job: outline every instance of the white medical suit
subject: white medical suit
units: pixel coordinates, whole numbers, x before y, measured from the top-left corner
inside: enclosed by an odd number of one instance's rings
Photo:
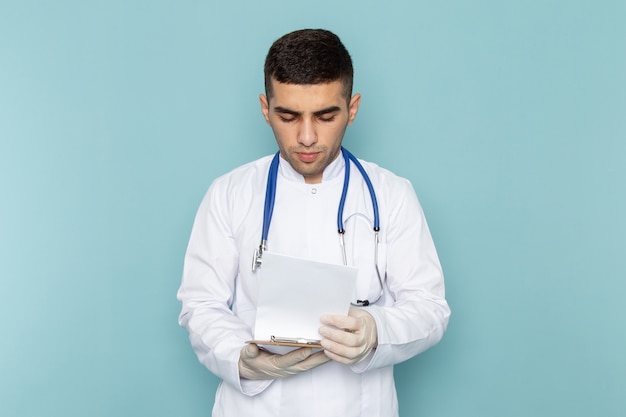
[[[201,204],[194,223],[185,259],[182,283],[177,295],[183,306],[178,322],[189,331],[192,346],[201,363],[223,380],[216,392],[213,416],[256,416],[312,417],[341,416],[387,417],[399,415],[393,375],[393,365],[408,359],[436,344],[443,336],[451,313],[444,297],[444,281],[439,261],[420,204],[409,182],[374,164],[362,161],[376,192],[380,215],[379,268],[386,277],[383,297],[376,304],[364,307],[375,319],[378,335],[378,346],[360,363],[350,366],[331,361],[304,373],[277,380],[243,380],[238,375],[238,362],[240,351],[247,341],[253,339],[257,293],[263,270],[251,271],[252,255],[260,243],[267,176],[272,156],[268,156],[238,168],[214,181]],[[326,263],[343,264],[337,229],[337,211],[344,180],[344,159],[340,156],[327,167],[320,184],[306,184],[303,178],[281,157],[277,181],[275,205],[268,238],[268,251]],[[376,299],[380,289],[374,266],[373,210],[369,192],[357,168],[353,164],[344,213],[348,264],[359,267],[355,299]],[[287,297],[307,297],[307,294],[283,294]]]

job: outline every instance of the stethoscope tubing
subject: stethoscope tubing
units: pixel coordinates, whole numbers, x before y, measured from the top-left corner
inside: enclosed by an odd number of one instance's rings
[[[378,250],[380,223],[377,198],[371,181],[367,173],[362,165],[357,158],[343,147],[340,148],[345,162],[344,177],[344,182],[341,196],[338,208],[337,221],[337,225],[344,266],[347,265],[347,259],[344,238],[345,231],[343,221],[343,214],[349,186],[350,176],[350,169],[351,161],[356,166],[367,186],[371,199],[374,217],[373,228],[375,236],[375,267],[380,287],[380,292],[375,300],[371,301],[367,300],[357,300],[356,306],[367,306],[376,302],[380,299],[383,293],[383,281],[378,266]],[[261,242],[258,249],[254,251],[252,267],[253,272],[261,265],[263,252],[267,249],[267,243],[270,225],[272,218],[276,194],[276,189],[280,156],[278,151],[274,156],[269,168],[264,206],[264,210]]]
[[[264,207],[264,213],[262,235],[262,241],[267,242],[274,206],[276,194],[276,189],[279,160],[279,152],[277,152],[273,158],[269,168]]]
[[[371,198],[373,208],[374,220],[374,231],[378,232],[380,229],[380,222],[377,199],[372,183],[367,173],[362,165],[355,156],[342,146],[341,148],[342,154],[345,162],[344,183],[338,209],[337,220],[337,224],[338,232],[342,234],[346,232],[343,226],[343,213],[346,200],[350,177],[350,162],[354,163],[366,184]],[[266,189],[262,234],[262,241],[267,242],[275,201],[278,169],[280,157],[280,153],[278,151],[274,156],[270,165]]]
[[[372,183],[367,173],[362,165],[355,156],[343,147],[341,148],[345,163],[345,169],[343,189],[339,204],[337,220],[338,232],[342,234],[345,232],[343,225],[343,213],[345,202],[347,198],[347,194],[350,176],[350,161],[353,162],[359,171],[368,188],[372,202],[374,218],[374,231],[377,232],[380,230],[380,222],[377,199]]]

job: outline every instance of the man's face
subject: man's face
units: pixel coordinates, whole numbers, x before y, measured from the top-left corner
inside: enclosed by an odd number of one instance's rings
[[[355,94],[348,103],[343,92],[343,84],[339,81],[322,84],[307,85],[285,84],[272,80],[273,94],[270,100],[264,95],[260,96],[262,111],[267,123],[272,127],[281,155],[299,173],[304,176],[306,183],[321,183],[323,170],[339,155],[342,140],[346,129],[355,119],[360,101],[360,94]]]

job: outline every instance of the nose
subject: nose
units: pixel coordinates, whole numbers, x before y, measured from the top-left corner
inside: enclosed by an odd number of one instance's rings
[[[300,124],[300,129],[298,133],[298,143],[299,143],[307,147],[314,145],[317,141],[317,134],[314,122],[310,120],[305,120]]]

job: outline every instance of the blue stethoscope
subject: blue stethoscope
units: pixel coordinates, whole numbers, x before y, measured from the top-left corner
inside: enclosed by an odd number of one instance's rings
[[[344,205],[346,200],[350,176],[350,162],[353,162],[359,171],[368,188],[372,202],[374,217],[373,227],[375,242],[375,266],[380,288],[377,298],[373,300],[358,300],[352,305],[359,306],[366,306],[376,303],[382,296],[384,290],[383,280],[378,265],[378,254],[380,225],[377,198],[371,180],[362,165],[353,154],[341,146],[341,151],[345,162],[344,179],[343,189],[338,208],[337,222],[338,232],[342,254],[343,262],[347,267],[347,260],[345,242],[344,236],[345,232],[343,218]],[[266,189],[263,222],[262,237],[259,247],[254,252],[252,267],[253,272],[262,265],[262,254],[267,248],[267,240],[274,206],[279,163],[280,159],[278,151],[274,157],[270,165]]]

